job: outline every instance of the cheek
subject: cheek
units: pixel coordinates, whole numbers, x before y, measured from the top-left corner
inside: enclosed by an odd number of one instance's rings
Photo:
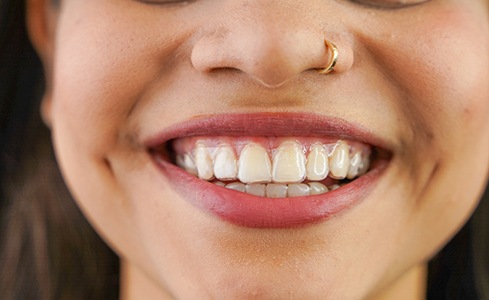
[[[410,97],[406,99],[406,108],[410,110],[412,119],[420,123],[421,130],[440,139],[449,140],[453,138],[475,134],[480,135],[481,124],[485,129],[489,112],[489,31],[487,18],[466,8],[453,5],[449,8],[441,9],[426,18],[428,19],[409,34],[414,36],[408,39],[415,42],[404,47],[399,53],[405,58],[398,57],[400,69],[394,73],[403,90],[407,91]]]
[[[412,66],[405,66],[406,75],[417,80],[403,80],[403,87],[412,97],[406,100],[405,106],[414,124],[416,142],[420,142],[433,157],[439,161],[440,172],[454,172],[454,178],[446,181],[444,186],[449,189],[455,181],[462,186],[452,192],[461,191],[460,199],[477,199],[477,197],[465,197],[461,194],[467,190],[477,191],[481,190],[480,181],[484,183],[488,168],[489,127],[489,22],[485,14],[470,12],[460,6],[441,11],[426,26],[415,31],[419,41],[412,50],[413,56]],[[470,181],[471,176],[475,179]],[[399,76],[403,76],[401,71]]]
[[[55,149],[62,170],[69,187],[85,214],[103,236],[110,237],[112,244],[123,245],[126,252],[140,253],[137,230],[132,223],[133,217],[131,203],[120,188],[120,183],[108,165],[107,156],[127,147],[127,141],[120,136],[129,130],[125,128],[135,105],[144,98],[143,93],[161,71],[163,58],[174,50],[173,48],[160,49],[157,45],[164,45],[163,40],[168,39],[169,35],[160,34],[150,38],[155,31],[147,28],[152,26],[133,9],[131,14],[120,8],[110,9],[111,1],[66,1],[59,22],[56,44],[56,53],[54,69],[54,85],[50,109]],[[107,11],[113,12],[108,18]]]
[[[125,3],[123,7],[118,7],[116,1],[97,1],[87,0],[87,4],[68,1],[61,18],[57,38],[54,78],[53,107],[53,123],[58,119],[70,123],[79,134],[80,141],[101,155],[114,147],[121,131],[137,105],[141,105],[147,95],[145,94],[155,82],[162,83],[160,73],[172,63],[171,59],[182,41],[176,36],[185,36],[171,28],[178,22],[169,17],[151,18],[139,13],[140,5],[135,7]],[[157,30],[163,27],[167,30]]]
[[[417,241],[419,249],[447,239],[465,222],[478,202],[482,190],[486,184],[489,165],[489,23],[484,13],[470,11],[466,8],[453,6],[449,9],[441,10],[412,32],[417,38],[415,43],[407,46],[396,57],[402,62],[399,70],[393,72],[396,82],[409,97],[404,98],[403,110],[409,112],[406,116],[412,128],[413,142],[419,145],[412,150],[419,151],[417,156],[420,161],[412,165],[421,165],[424,160],[436,162],[417,206],[417,213],[414,222],[419,231],[428,226],[432,229],[421,238],[418,232],[412,232],[411,241]],[[420,174],[419,170],[413,170],[412,174]],[[416,156],[414,152],[408,155]]]
[[[464,152],[470,152],[475,146],[479,152],[483,148],[488,150],[486,142],[479,143],[480,140],[486,140],[489,133],[489,40],[489,21],[484,13],[473,11],[478,8],[467,8],[460,5],[451,4],[429,10],[415,22],[410,19],[397,21],[401,23],[392,29],[384,29],[376,39],[364,39],[377,65],[385,71],[386,80],[396,93],[399,116],[401,123],[409,125],[401,129],[402,142],[405,146],[404,156],[412,158],[460,161]],[[423,160],[411,165],[407,168],[422,165]],[[412,169],[411,174],[420,173]],[[416,143],[416,147],[409,146]]]
[[[377,36],[363,31],[358,37],[366,47],[374,64],[384,74],[386,83],[396,92],[395,99],[401,128],[400,136],[402,148],[399,160],[403,164],[398,177],[408,184],[404,189],[409,201],[410,218],[406,223],[400,248],[406,257],[424,257],[439,248],[466,220],[477,203],[481,192],[487,181],[489,162],[489,24],[485,12],[476,12],[477,5],[467,7],[451,3],[447,4],[432,4],[437,9],[429,9],[416,20],[399,18],[395,26],[373,26],[380,29]]]

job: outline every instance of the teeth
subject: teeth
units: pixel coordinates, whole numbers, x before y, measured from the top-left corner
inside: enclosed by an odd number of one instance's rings
[[[341,187],[339,184],[335,184],[329,187],[330,192],[331,191],[333,191]]]
[[[306,146],[294,140],[284,140],[277,149],[269,150],[260,143],[251,142],[247,143],[237,142],[236,146],[229,144],[210,142],[198,138],[192,151],[180,153],[176,157],[176,163],[189,173],[193,174],[206,181],[213,181],[216,185],[262,197],[283,198],[322,194],[340,187],[346,182],[338,181],[347,178],[351,180],[366,173],[370,165],[370,149],[364,146],[345,142],[340,140],[336,143],[323,144],[318,142],[306,144],[310,145],[306,160]],[[239,158],[236,154],[240,146],[242,148]],[[269,152],[273,153],[273,162],[272,163]],[[327,181],[322,181],[328,178],[337,180]],[[324,182],[329,182],[327,187]]]
[[[233,149],[229,146],[225,146],[220,148],[219,148],[216,154],[214,162],[214,173],[215,177],[221,180],[231,180],[236,179],[237,175],[237,160]]]
[[[219,186],[253,195],[263,197],[277,198],[296,197],[322,194],[328,192],[328,188],[323,184],[316,182],[312,182],[308,184],[300,183],[288,184],[279,184],[275,183],[263,184],[244,184],[240,182],[235,182],[226,184],[220,181],[214,181],[214,184]],[[335,188],[340,187],[339,186],[332,186]]]
[[[308,184],[310,188],[310,193],[311,195],[315,195],[322,194],[328,192],[328,188],[323,184],[318,182],[311,182]]]
[[[319,144],[314,144],[311,148],[310,152],[308,156],[306,169],[307,171],[307,179],[313,181],[320,181],[326,178],[329,171],[328,158],[326,150],[323,145]]]
[[[271,164],[268,153],[264,148],[259,145],[251,143],[244,147],[241,153],[239,160],[239,168],[238,177],[241,182],[246,183],[250,183],[271,182]]]
[[[337,179],[344,179],[347,175],[349,168],[350,161],[349,156],[349,148],[347,144],[342,141],[339,141],[332,154],[329,161],[330,173],[330,177]]]
[[[348,170],[347,177],[348,179],[352,179],[359,175],[360,168],[362,161],[361,154],[360,152],[356,152],[350,160],[350,165]]]
[[[251,194],[256,196],[260,196],[264,197],[266,194],[266,185],[264,184],[247,184],[246,187],[246,193]]]
[[[240,182],[233,182],[228,184],[224,186],[229,189],[234,190],[241,192],[245,192],[246,190],[246,185]]]
[[[367,156],[362,159],[362,160],[359,167],[359,175],[361,175],[365,174],[368,170],[370,166],[370,158]]]
[[[180,167],[184,168],[187,172],[193,175],[198,175],[197,169],[194,162],[192,158],[189,154],[185,154],[182,156],[178,156],[177,159],[177,163]]]
[[[205,180],[209,180],[213,178],[214,176],[212,159],[206,147],[202,144],[197,144],[195,149],[194,152],[195,164],[199,178]]]
[[[288,141],[281,144],[277,150],[273,158],[273,165],[272,176],[273,182],[282,183],[298,183],[303,181],[305,177],[306,168],[305,167],[305,156],[302,147],[299,143],[292,141]]]
[[[286,184],[279,184],[271,183],[266,185],[266,196],[272,198],[283,198],[287,197],[287,188],[288,188]]]
[[[310,186],[306,184],[301,183],[299,184],[289,184],[288,187],[288,197],[292,197],[305,196],[310,195]]]

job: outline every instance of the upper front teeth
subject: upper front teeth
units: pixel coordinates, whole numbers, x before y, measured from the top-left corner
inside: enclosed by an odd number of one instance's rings
[[[272,172],[271,174],[272,166],[269,156],[265,149],[259,145],[251,143],[244,147],[241,153],[239,161],[239,168],[238,177],[241,182],[247,183],[270,182],[272,177]]]
[[[346,178],[352,179],[363,174],[368,170],[370,150],[367,146],[350,146],[348,142],[340,140],[334,144],[323,144],[319,142],[312,143],[307,147],[295,140],[285,140],[274,149],[268,149],[259,142],[251,142],[233,145],[229,143],[222,143],[215,145],[197,139],[191,151],[183,151],[177,155],[177,164],[188,172],[195,175],[204,180],[210,181],[214,179],[231,182],[239,180],[241,184],[228,183],[226,187],[257,195],[266,195],[270,197],[281,196],[285,193],[289,195],[318,194],[328,190],[321,185],[314,185],[314,182],[324,181],[327,177],[340,180]],[[306,180],[310,181],[309,185],[300,183]],[[240,154],[236,155],[240,147]]]
[[[280,146],[276,151],[273,157],[272,180],[278,183],[290,183],[301,182],[305,179],[306,169],[305,162],[307,161],[301,145],[294,141],[286,141],[280,145]]]

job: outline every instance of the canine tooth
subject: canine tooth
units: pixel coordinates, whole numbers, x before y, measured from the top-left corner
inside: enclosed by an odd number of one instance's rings
[[[328,188],[324,184],[317,182],[311,182],[308,184],[310,188],[310,195],[315,195],[322,194],[328,192]]]
[[[328,158],[326,150],[321,144],[316,144],[311,147],[310,152],[308,156],[306,168],[307,172],[307,180],[318,181],[325,179],[327,176],[329,171]]]
[[[218,149],[215,157],[214,164],[214,174],[216,178],[223,180],[231,180],[236,179],[237,173],[237,161],[236,157],[232,148],[228,146],[225,146]]]
[[[350,160],[350,165],[348,170],[347,177],[348,179],[352,179],[359,175],[359,172],[362,161],[361,154],[360,152],[356,152]]]
[[[288,197],[308,196],[309,194],[310,196],[310,186],[306,184],[302,183],[296,184],[298,183],[294,184],[289,184],[288,187]]]
[[[341,141],[339,141],[333,153],[330,158],[329,162],[330,172],[330,177],[337,179],[343,179],[346,177],[349,167],[350,163],[349,154],[349,148],[347,144]]]
[[[266,185],[266,196],[272,198],[283,198],[287,197],[287,185],[285,184],[277,184],[271,183]]]
[[[256,196],[260,196],[264,197],[266,194],[266,185],[264,184],[247,184],[246,187],[246,193],[251,194]]]
[[[209,180],[213,178],[214,177],[212,159],[207,148],[202,144],[197,144],[195,150],[194,148],[194,153],[195,163],[197,171],[199,178],[205,180]]]
[[[245,184],[244,184],[240,182],[234,182],[232,183],[226,184],[225,187],[226,188],[233,190],[235,190],[241,192],[245,192],[246,188],[245,189]]]
[[[284,183],[298,183],[303,181],[305,177],[305,156],[303,152],[302,146],[298,143],[294,141],[288,141],[281,144],[277,150],[273,157],[273,161],[272,176],[273,182]]]
[[[269,156],[267,152],[264,148],[259,145],[251,143],[244,147],[242,151],[239,159],[238,176],[239,180],[244,183],[248,183],[271,182],[271,164]]]

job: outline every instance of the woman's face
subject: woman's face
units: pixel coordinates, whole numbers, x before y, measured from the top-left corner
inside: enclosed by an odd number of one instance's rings
[[[48,91],[43,103],[43,115],[52,130],[55,149],[62,170],[75,199],[93,225],[121,257],[130,282],[145,282],[147,291],[182,299],[359,299],[385,296],[417,276],[410,276],[450,239],[471,214],[487,181],[489,163],[489,26],[486,0],[364,0],[360,1],[230,0],[169,1],[161,0],[64,0],[59,8],[50,8],[45,38],[39,29],[32,33],[48,71]],[[337,45],[339,57],[334,71],[326,75],[317,72],[328,64],[331,54],[324,38]],[[313,191],[320,195],[292,197]],[[342,179],[349,171],[351,180]]]

